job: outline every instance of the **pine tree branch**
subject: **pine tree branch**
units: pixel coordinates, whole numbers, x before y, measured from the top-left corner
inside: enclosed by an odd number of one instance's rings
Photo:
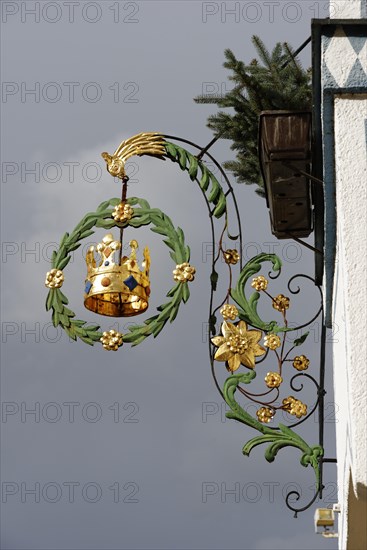
[[[224,67],[230,71],[228,79],[236,85],[224,95],[200,96],[193,98],[195,102],[201,104],[213,104],[222,109],[230,109],[229,113],[221,110],[208,117],[207,126],[218,136],[232,141],[231,149],[236,151],[236,160],[227,161],[223,166],[233,172],[239,183],[256,184],[258,194],[264,196],[263,184],[258,157],[258,135],[259,115],[262,110],[309,110],[312,104],[311,85],[311,72],[303,69],[292,48],[286,43],[277,43],[270,54],[260,37],[254,35],[252,39],[259,59],[253,59],[248,65],[237,59],[235,55],[229,48],[224,51],[225,58]]]

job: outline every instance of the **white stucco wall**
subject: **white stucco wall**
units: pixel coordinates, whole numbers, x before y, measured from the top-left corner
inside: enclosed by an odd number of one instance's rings
[[[359,19],[362,17],[366,17],[365,9],[367,0],[330,0],[330,17],[340,19]]]
[[[338,500],[341,507],[338,524],[340,550],[365,550],[367,546],[367,436],[366,431],[367,407],[367,340],[362,336],[367,319],[367,287],[366,283],[367,263],[367,43],[366,23],[359,20],[367,18],[367,0],[330,0],[330,21],[321,23],[320,65],[321,73],[321,112],[325,206],[324,287],[327,326],[333,326],[336,330],[336,340],[333,346],[333,365],[336,412],[336,450],[338,481]]]
[[[367,120],[367,94],[342,94],[335,97],[334,104],[336,200],[337,212],[337,249],[334,284],[334,306],[333,319],[338,329],[338,340],[334,345],[334,378],[335,400],[338,411],[336,428],[337,446],[339,499],[342,506],[339,529],[340,535],[340,549],[351,548],[357,550],[358,546],[349,546],[351,511],[348,507],[349,494],[352,489],[357,500],[363,502],[366,497],[367,477],[366,461],[367,451],[366,426],[367,410],[367,340],[361,336],[367,321],[366,275],[367,271],[367,183],[367,155],[366,142]]]

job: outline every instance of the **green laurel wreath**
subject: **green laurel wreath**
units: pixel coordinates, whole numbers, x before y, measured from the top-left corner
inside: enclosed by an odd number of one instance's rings
[[[65,233],[61,240],[58,250],[53,252],[51,261],[52,268],[63,270],[68,264],[71,258],[71,253],[80,247],[81,241],[94,233],[93,227],[107,229],[130,226],[136,228],[146,225],[153,224],[152,231],[166,237],[163,241],[170,249],[170,255],[175,264],[179,264],[190,261],[190,249],[185,243],[184,234],[181,228],[175,229],[170,218],[160,210],[156,208],[152,209],[147,201],[133,196],[126,201],[131,207],[139,204],[140,208],[134,208],[133,217],[126,223],[117,223],[112,217],[113,208],[121,202],[120,198],[115,198],[102,202],[95,212],[87,213],[74,229],[71,234]],[[68,299],[59,288],[49,289],[46,301],[46,311],[52,310],[52,319],[54,327],[61,326],[72,340],[80,339],[91,346],[103,336],[99,325],[88,325],[85,320],[75,319],[75,313],[67,307]],[[187,303],[190,293],[187,282],[178,282],[166,295],[171,299],[166,303],[161,305],[156,309],[159,313],[145,320],[143,324],[129,326],[130,333],[123,335],[123,341],[134,346],[140,343],[151,334],[155,337],[160,333],[167,321],[173,322],[177,315],[181,302]]]

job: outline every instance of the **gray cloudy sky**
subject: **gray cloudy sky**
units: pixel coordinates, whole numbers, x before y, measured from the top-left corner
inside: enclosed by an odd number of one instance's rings
[[[298,450],[283,450],[271,466],[263,459],[264,448],[255,449],[251,458],[242,457],[241,448],[254,431],[223,417],[224,407],[211,379],[205,331],[209,298],[208,257],[210,230],[202,195],[176,165],[151,159],[131,159],[129,194],[143,197],[172,217],[174,224],[183,227],[197,273],[189,302],[181,308],[177,320],[155,340],[149,339],[135,349],[127,345],[115,353],[73,342],[52,327],[44,303],[47,292],[43,285],[52,249],[65,231],[71,231],[84,214],[109,197],[119,196],[120,188],[106,172],[99,153],[114,150],[121,140],[142,131],[162,131],[206,145],[212,137],[205,122],[214,107],[196,105],[191,98],[204,92],[229,89],[223,64],[223,50],[230,47],[241,59],[250,60],[254,54],[250,36],[258,33],[270,48],[278,41],[288,41],[296,48],[310,35],[310,18],[327,16],[326,2],[203,2],[123,1],[81,2],[2,2],[2,333],[2,545],[3,549],[148,549],[313,549],[336,548],[336,543],[314,535],[313,508],[294,520],[282,497],[295,484],[302,489],[302,503],[312,498],[313,471],[300,467]],[[284,262],[284,276],[274,284],[275,291],[285,291],[287,277],[299,272],[313,273],[313,254],[289,241],[278,241],[271,235],[265,203],[251,188],[235,185],[243,220],[245,260],[260,252],[276,251]],[[152,314],[171,285],[172,263],[159,237],[148,230],[131,231],[127,234],[152,248]],[[85,264],[78,252],[66,271],[65,291],[77,316],[113,327],[113,322],[96,316],[83,308]],[[317,306],[317,290],[309,286],[295,304],[293,321],[306,320]],[[335,417],[332,393],[327,394],[327,456],[334,456],[333,437]],[[337,501],[334,466],[325,468],[325,504]],[[314,322],[305,352],[317,373],[318,327]],[[317,443],[317,423],[311,419],[301,432],[311,444]],[[227,143],[217,143],[212,151],[220,163],[231,156]],[[316,397],[309,386],[304,394],[310,405]],[[301,55],[306,66],[310,65],[310,47]],[[226,379],[223,364],[217,365],[221,383]],[[123,333],[127,322],[120,319],[117,324]]]

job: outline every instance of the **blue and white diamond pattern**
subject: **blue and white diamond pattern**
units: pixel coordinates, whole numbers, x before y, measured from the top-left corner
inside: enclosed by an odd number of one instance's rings
[[[325,41],[326,51],[324,51],[323,62],[324,83],[332,87],[348,88],[349,87],[367,87],[367,37],[355,36],[347,36],[342,27],[338,27],[335,31],[334,36],[329,40]]]

